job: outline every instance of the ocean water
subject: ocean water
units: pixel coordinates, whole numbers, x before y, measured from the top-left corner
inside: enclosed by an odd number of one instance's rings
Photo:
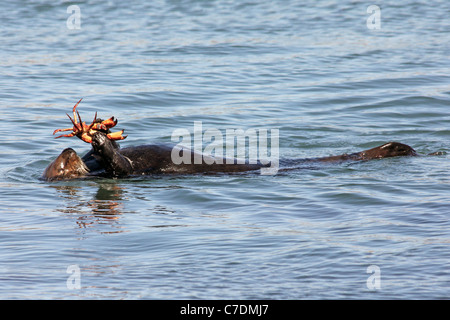
[[[183,0],[149,1],[3,1],[0,6],[0,299],[441,299],[450,298],[450,138],[450,1],[298,1],[292,0],[258,1]],[[115,116],[128,136],[121,146],[171,142],[174,129],[193,130],[194,122],[201,122],[204,129],[279,129],[279,158],[307,158],[355,152],[393,140],[409,144],[423,156],[315,166],[268,175],[155,176],[150,178],[107,179],[49,182],[38,180],[46,166],[66,147],[72,147],[82,156],[90,146],[75,138],[53,139],[52,130],[71,126],[66,114],[81,97],[79,112],[88,123],[97,111],[101,118]],[[370,5],[378,5],[379,11],[367,11]],[[425,156],[439,150],[440,156]]]

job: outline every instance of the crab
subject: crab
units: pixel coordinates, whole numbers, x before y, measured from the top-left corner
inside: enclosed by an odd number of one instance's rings
[[[101,130],[105,132],[109,132],[109,129],[117,125],[118,120],[113,117],[106,120],[97,119],[97,111],[95,114],[93,122],[89,125],[82,121],[79,113],[76,109],[82,99],[80,99],[73,108],[73,119],[67,114],[73,125],[73,128],[59,129],[55,130],[53,133],[54,136],[57,132],[70,131],[71,129],[73,133],[61,135],[54,138],[71,137],[76,136],[82,140],[88,143],[92,143],[92,137],[95,132]],[[111,140],[124,140],[127,136],[122,136],[124,130],[112,133],[107,133],[107,137]]]

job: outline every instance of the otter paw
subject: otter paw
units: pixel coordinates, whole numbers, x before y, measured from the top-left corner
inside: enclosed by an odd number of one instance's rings
[[[107,141],[107,137],[105,133],[101,132],[97,131],[99,132],[95,132],[92,136],[92,141],[91,143],[93,147],[95,150],[99,150],[106,142]]]

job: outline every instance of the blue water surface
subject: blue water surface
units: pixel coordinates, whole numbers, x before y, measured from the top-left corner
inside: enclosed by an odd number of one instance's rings
[[[230,1],[173,0],[137,1],[33,1],[4,1],[0,5],[0,297],[4,299],[444,299],[450,297],[450,158],[450,2],[434,0],[368,1]],[[106,179],[48,182],[38,180],[45,168],[64,148],[72,147],[82,156],[90,146],[75,138],[52,139],[53,130],[71,126],[66,114],[81,97],[79,112],[88,123],[97,111],[101,118],[115,116],[128,136],[121,146],[172,142],[172,133],[181,127],[193,132],[194,122],[201,122],[204,129],[278,129],[280,158],[307,158],[354,152],[395,140],[411,145],[421,156],[316,166],[269,175],[156,176],[148,178]],[[367,8],[377,4],[379,15]],[[425,156],[439,150],[440,156]]]

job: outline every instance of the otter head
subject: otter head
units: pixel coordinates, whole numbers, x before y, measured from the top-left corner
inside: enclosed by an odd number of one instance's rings
[[[90,171],[82,160],[72,148],[66,148],[45,170],[42,177],[43,179],[52,181],[53,180],[62,180],[75,178],[83,176],[87,174]]]
[[[409,146],[401,143],[395,142],[390,142],[381,146],[365,151],[361,154],[364,159],[371,159],[382,158],[402,156],[418,156],[415,150]]]

